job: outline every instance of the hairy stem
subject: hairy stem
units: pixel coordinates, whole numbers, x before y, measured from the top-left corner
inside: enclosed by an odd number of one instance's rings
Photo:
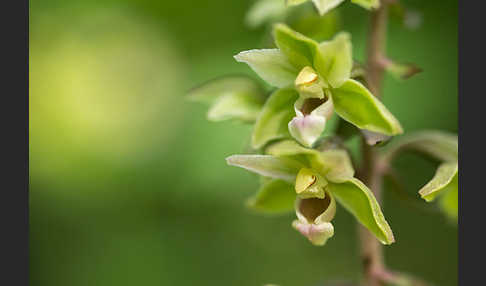
[[[382,1],[380,8],[372,12],[368,38],[367,57],[367,72],[366,77],[369,89],[377,97],[381,97],[381,86],[384,72],[382,62],[384,56],[387,22],[387,1]],[[364,284],[368,286],[381,286],[383,281],[381,273],[386,273],[384,263],[383,250],[380,242],[365,228],[359,225],[359,230],[364,277]],[[374,149],[366,143],[363,137],[362,141],[363,161],[362,169],[359,173],[360,178],[373,192],[379,203],[381,201],[382,183],[382,175],[377,156]]]

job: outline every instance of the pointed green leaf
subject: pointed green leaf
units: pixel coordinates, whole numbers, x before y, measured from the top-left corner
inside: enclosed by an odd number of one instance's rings
[[[440,165],[431,181],[428,182],[419,192],[422,198],[429,202],[433,201],[440,193],[444,193],[452,189],[457,188],[458,184],[458,166],[457,162],[452,162],[448,163],[444,163]]]
[[[312,1],[316,7],[320,15],[323,15],[343,2],[345,0],[312,0]]]
[[[318,43],[311,39],[293,30],[287,26],[283,24],[276,24],[274,27],[274,36],[275,42],[277,46],[287,58],[299,71],[306,66],[313,66],[315,56],[319,51],[318,47]]]
[[[206,103],[211,105],[207,115],[208,119],[212,121],[219,121],[231,119],[236,119],[248,122],[255,121],[265,101],[264,91],[256,81],[246,76],[231,76],[229,77],[224,77],[212,80],[202,85],[191,90],[188,95],[189,100]]]
[[[320,56],[315,58],[315,67],[318,72],[332,88],[336,88],[341,86],[344,82],[350,78],[351,72],[353,66],[352,51],[352,47],[350,39],[350,34],[345,32],[341,32],[330,41],[326,41],[319,44]]]
[[[274,92],[268,99],[264,105],[255,125],[252,136],[252,146],[256,149],[262,147],[268,142],[272,140],[286,137],[290,137],[288,129],[288,124],[295,114],[293,107],[294,102],[298,99],[298,94],[293,88],[288,88],[284,89],[280,89]]]
[[[233,57],[239,62],[242,62],[247,64],[264,80],[273,86],[280,87],[285,87],[289,85],[292,85],[299,71],[289,62],[284,54],[279,49],[253,49],[255,50],[243,51]]]
[[[379,100],[372,95],[362,84],[349,78],[341,87],[332,90],[331,95],[335,110],[339,116],[358,127],[359,128],[387,135],[396,135],[403,132],[401,125],[398,121]]]
[[[390,244],[395,241],[392,231],[386,220],[376,199],[371,191],[367,186],[357,179],[353,178],[343,183],[329,183],[328,188],[329,192],[334,195],[338,202],[353,215],[354,215],[357,220],[374,234],[381,243],[386,244]]]
[[[289,212],[294,210],[294,205],[296,197],[293,184],[282,180],[274,179],[264,183],[255,195],[247,201],[247,206],[258,211],[266,213],[275,214]]]
[[[351,2],[352,2],[367,9],[375,9],[379,7],[380,5],[380,1],[378,0],[351,0]]]
[[[227,164],[234,166],[240,167],[264,176],[284,180],[293,183],[299,170],[304,166],[297,161],[286,158],[281,158],[269,155],[233,155],[226,158]]]

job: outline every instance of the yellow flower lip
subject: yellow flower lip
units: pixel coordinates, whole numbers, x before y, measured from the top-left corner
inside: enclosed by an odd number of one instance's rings
[[[317,178],[310,169],[306,168],[302,168],[299,172],[296,179],[295,188],[297,194],[299,194],[303,192],[311,186],[317,181]]]
[[[303,68],[298,75],[295,81],[295,85],[297,86],[302,85],[308,85],[313,83],[317,81],[318,80],[318,76],[316,72],[311,67],[307,66]]]

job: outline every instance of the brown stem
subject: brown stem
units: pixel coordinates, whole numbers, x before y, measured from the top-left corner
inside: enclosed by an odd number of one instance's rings
[[[382,80],[384,72],[382,62],[384,54],[386,36],[387,14],[387,1],[381,1],[382,3],[379,9],[372,12],[368,39],[367,62],[367,82],[371,91],[375,96],[380,97]],[[361,243],[361,252],[363,264],[364,280],[364,284],[368,286],[381,286],[383,280],[380,274],[386,272],[384,264],[383,250],[379,241],[364,227],[360,225],[359,232]],[[363,137],[362,141],[363,159],[363,164],[361,172],[359,172],[359,176],[363,181],[373,192],[379,203],[381,201],[382,179],[381,169],[378,165],[377,157],[373,148],[367,144]]]

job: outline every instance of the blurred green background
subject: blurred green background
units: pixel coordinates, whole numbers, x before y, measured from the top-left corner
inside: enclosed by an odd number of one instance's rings
[[[226,166],[224,158],[232,154],[245,152],[252,126],[232,122],[212,123],[205,120],[206,106],[187,102],[183,96],[190,88],[212,78],[231,73],[243,73],[256,77],[248,67],[233,60],[232,56],[240,51],[260,47],[265,43],[267,28],[250,29],[244,23],[245,14],[252,2],[247,0],[167,1],[145,0],[42,0],[31,0],[30,16],[30,285],[260,285],[271,283],[287,286],[323,285],[328,280],[359,279],[360,267],[355,220],[346,212],[339,208],[334,223],[336,234],[324,248],[314,247],[289,226],[295,214],[276,217],[263,217],[245,209],[243,202],[257,190],[258,178],[243,170]],[[385,79],[384,102],[399,119],[407,132],[424,129],[457,130],[457,1],[434,1],[408,0],[401,3],[422,14],[422,23],[418,29],[406,29],[398,19],[391,18],[389,28],[388,50],[390,57],[419,65],[425,71],[406,81],[397,81],[388,74]],[[386,260],[391,268],[414,274],[437,285],[457,285],[457,228],[431,206],[422,202],[415,193],[434,173],[434,164],[412,155],[405,155],[396,162],[413,205],[392,192],[389,184],[384,199],[384,212],[394,231],[397,242],[386,248]],[[338,9],[341,26],[352,33],[355,57],[363,60],[369,13],[347,2]]]

